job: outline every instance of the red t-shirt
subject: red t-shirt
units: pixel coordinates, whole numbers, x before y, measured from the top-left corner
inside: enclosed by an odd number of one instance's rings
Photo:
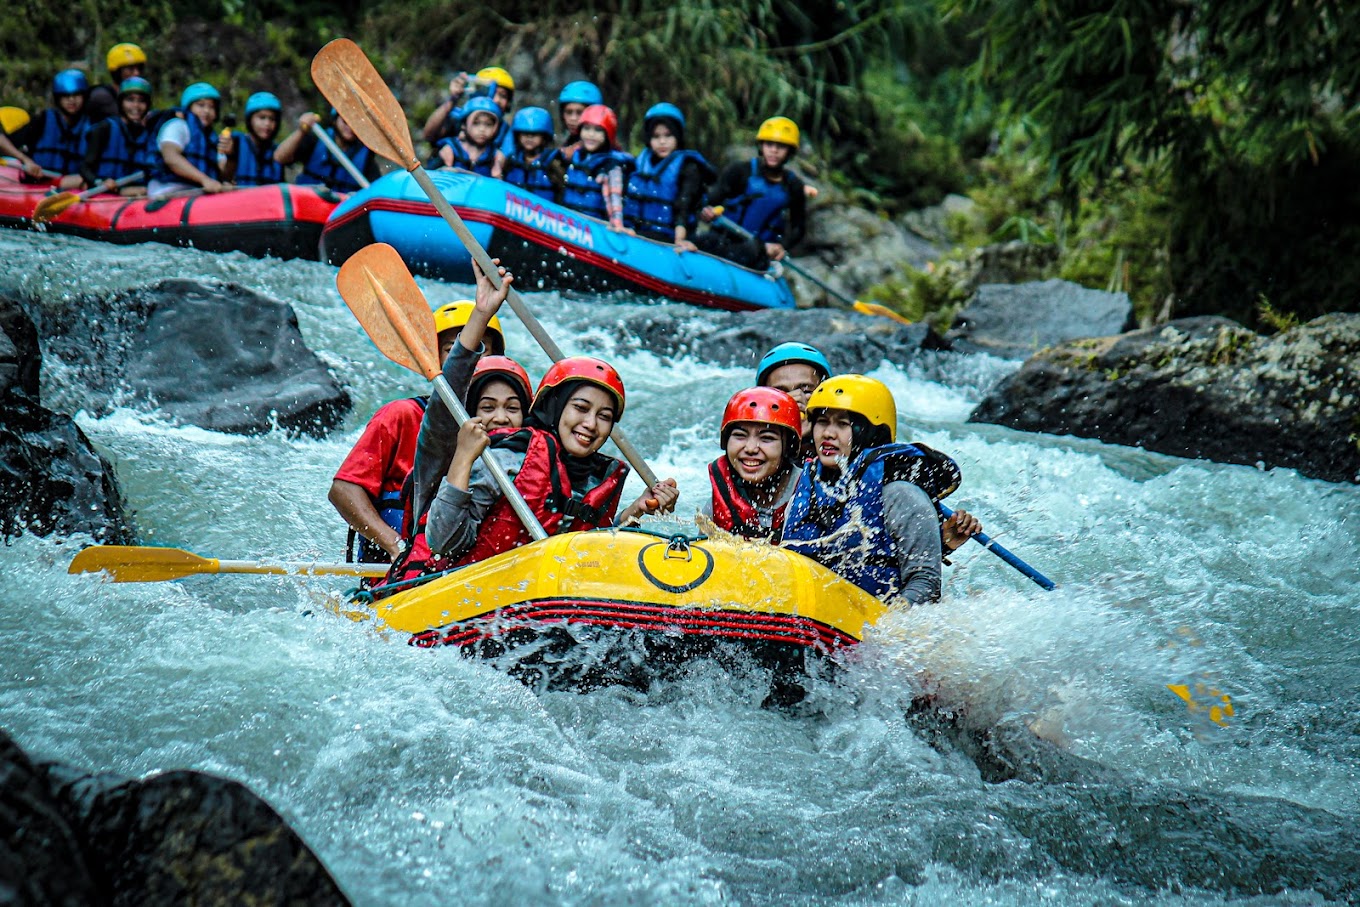
[[[335,475],[335,479],[359,485],[376,501],[383,492],[400,490],[413,465],[424,408],[415,399],[407,398],[390,402],[379,408],[370,420],[363,433]]]

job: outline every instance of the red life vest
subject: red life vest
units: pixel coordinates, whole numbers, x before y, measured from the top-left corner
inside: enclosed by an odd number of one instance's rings
[[[712,491],[712,517],[715,524],[725,530],[749,539],[777,540],[781,536],[788,500],[778,506],[772,514],[772,525],[768,528],[762,526],[757,509],[739,490],[729,461],[725,455],[712,462],[708,469]]]
[[[628,469],[626,465],[610,457],[601,482],[583,495],[571,493],[568,474],[559,452],[559,442],[554,434],[537,428],[506,429],[491,432],[493,448],[524,449],[525,458],[513,481],[548,534],[593,529],[613,524]],[[532,538],[503,495],[492,506],[482,521],[477,539],[472,549],[458,561],[434,555],[427,542],[425,533],[428,511],[417,518],[411,546],[389,573],[382,584],[411,579],[479,561],[528,542]]]

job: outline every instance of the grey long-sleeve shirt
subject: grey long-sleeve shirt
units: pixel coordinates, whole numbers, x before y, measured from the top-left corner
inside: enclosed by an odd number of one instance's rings
[[[413,511],[418,517],[432,501],[443,475],[447,472],[457,446],[458,427],[456,421],[437,393],[432,393],[421,424],[413,467]],[[443,364],[442,373],[453,392],[460,400],[465,397],[473,371],[481,353],[467,350],[461,342],[455,342],[451,351]]]
[[[438,492],[430,506],[426,527],[426,540],[432,551],[441,556],[456,559],[471,550],[476,541],[483,519],[503,493],[479,458],[472,468],[467,492],[457,488],[445,479],[439,483]],[[509,450],[492,448],[491,453],[512,481],[523,464],[524,454]]]
[[[942,556],[939,518],[934,505],[925,491],[918,486],[904,481],[886,483],[883,489],[883,514],[886,528],[893,541],[898,568],[900,596],[913,606],[938,600],[941,593]]]

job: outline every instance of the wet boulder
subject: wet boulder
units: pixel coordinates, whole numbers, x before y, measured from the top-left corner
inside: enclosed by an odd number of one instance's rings
[[[1007,358],[1023,359],[1048,346],[1074,339],[1109,336],[1132,327],[1132,306],[1127,294],[1103,292],[1058,279],[1015,284],[981,284],[968,304],[956,315],[953,327],[947,335],[951,341]]]
[[[837,291],[842,298],[852,299],[860,296],[873,286],[898,277],[908,268],[920,270],[940,258],[946,248],[926,240],[902,226],[865,209],[846,204],[818,205],[809,213],[808,237],[798,248],[794,264],[815,279],[809,279],[792,268],[785,271],[800,305],[836,305],[838,300],[814,281],[819,281]]]
[[[1023,430],[1076,435],[1186,457],[1241,464],[1292,468],[1307,476],[1343,483],[1360,479],[1360,314],[1330,314],[1272,337],[1263,337],[1225,318],[1207,317],[1178,320],[1161,327],[1104,338],[1072,341],[1041,352],[1000,383],[969,417],[971,421],[996,423]]]
[[[96,451],[83,431],[69,416],[50,411],[39,402],[38,389],[41,360],[36,329],[20,305],[14,299],[0,298],[0,537],[9,538],[28,530],[38,535],[88,533],[103,543],[130,543],[135,540],[126,517],[123,497],[110,463]]]
[[[350,398],[319,358],[305,345],[291,306],[237,285],[174,279],[112,295],[44,303],[39,315],[39,330],[46,352],[68,368],[64,389],[77,397],[79,404],[100,412],[117,403],[157,409],[174,419],[217,431],[244,434],[264,433],[275,427],[320,436],[338,425],[350,407]]]

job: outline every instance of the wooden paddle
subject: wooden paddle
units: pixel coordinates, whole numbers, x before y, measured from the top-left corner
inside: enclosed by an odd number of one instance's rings
[[[43,198],[36,207],[32,216],[33,220],[40,223],[49,221],[69,208],[94,196],[110,191],[102,184],[79,193],[69,191],[61,192]],[[145,178],[145,172],[140,170],[115,180],[115,188],[120,188],[131,183],[138,182]]]
[[[433,184],[416,156],[404,112],[393,94],[361,49],[351,40],[342,38],[329,42],[314,58],[311,68],[313,81],[366,146],[375,152],[395,162],[411,174],[493,284],[499,289],[500,277],[487,252],[470,232],[458,214]],[[508,294],[509,305],[554,363],[565,357],[562,352],[514,288]],[[615,425],[610,438],[649,488],[657,483],[657,477],[620,427]]]
[[[67,573],[108,572],[114,582],[158,582],[178,579],[194,575],[227,573],[285,575],[338,575],[368,577],[382,577],[388,572],[388,564],[330,564],[306,562],[271,564],[254,561],[237,561],[203,557],[181,549],[161,547],[125,546],[91,546],[80,551],[71,562]]]
[[[796,273],[823,289],[827,294],[843,303],[844,308],[865,314],[888,318],[908,326],[913,322],[883,305],[851,299],[833,288],[815,276],[786,256],[780,263],[788,267]],[[718,216],[713,220],[714,225],[747,239],[753,239],[754,235],[740,225],[722,215],[723,206],[715,206],[714,210],[718,212]]]
[[[392,361],[433,381],[436,390],[460,427],[469,419],[466,410],[441,373],[438,356],[438,343],[433,314],[426,300],[397,251],[388,244],[370,244],[348,259],[341,268],[336,280],[339,292],[374,344]],[[541,540],[548,536],[531,509],[488,447],[481,454],[481,461],[534,539]]]
[[[360,172],[346,153],[335,142],[318,123],[312,123],[311,132],[341,166],[355,181],[362,188],[367,188],[371,182]]]

